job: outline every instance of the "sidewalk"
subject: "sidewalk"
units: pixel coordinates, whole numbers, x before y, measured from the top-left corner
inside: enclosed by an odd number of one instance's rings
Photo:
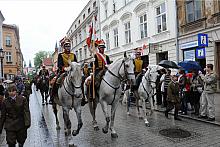
[[[215,125],[219,125],[220,127],[220,93],[216,93],[215,100],[215,121],[208,121],[204,119],[199,119],[198,116],[196,116],[190,113],[192,112],[190,111],[189,110],[187,115],[184,115],[180,114],[181,117],[187,118],[195,120],[200,121],[207,123],[213,124]],[[161,108],[161,106],[156,105],[155,108],[156,111],[160,112],[164,112],[165,110],[165,108]],[[173,114],[173,111],[170,113]],[[148,108],[150,108],[149,106]]]

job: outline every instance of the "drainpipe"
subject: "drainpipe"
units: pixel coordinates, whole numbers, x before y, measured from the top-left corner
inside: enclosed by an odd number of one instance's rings
[[[178,21],[178,17],[177,13],[178,11],[177,4],[177,0],[175,0],[175,10],[174,14],[176,19],[175,24],[176,40],[175,38],[176,50],[176,62],[179,63],[179,41],[178,38],[179,36],[178,23],[179,25]]]

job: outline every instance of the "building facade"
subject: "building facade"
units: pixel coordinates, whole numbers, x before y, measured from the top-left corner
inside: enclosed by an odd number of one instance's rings
[[[99,9],[98,5],[99,1],[97,0],[90,0],[78,16],[74,21],[70,27],[67,33],[67,37],[70,38],[71,42],[72,50],[76,54],[77,58],[78,61],[82,63],[85,62],[89,61],[91,58],[91,54],[89,50],[86,41],[87,36],[88,38],[89,29],[92,24],[95,29],[96,29],[96,36],[98,39],[100,35],[99,26],[99,16],[98,9]]]
[[[136,48],[144,48],[142,58],[146,64],[156,64],[160,61],[164,59],[175,61],[177,60],[176,53],[176,47],[175,43],[176,33],[176,16],[175,1],[165,0],[105,0],[101,0],[100,7],[100,13],[101,37],[105,40],[107,48],[106,50],[106,54],[110,55],[111,60],[115,61],[114,60],[123,56],[124,51],[132,51]]]
[[[207,1],[203,0],[199,1],[195,0],[181,1],[183,0],[177,0],[178,22],[179,38],[178,36],[179,46],[179,54],[180,60],[193,60],[199,62],[203,69],[209,63],[213,64],[219,80],[220,76],[220,1],[212,0]]]
[[[5,79],[13,79],[15,75],[20,75],[22,74],[23,66],[23,55],[21,51],[20,46],[19,30],[17,26],[15,25],[11,25],[3,24],[3,47],[5,52],[4,65],[4,75]]]

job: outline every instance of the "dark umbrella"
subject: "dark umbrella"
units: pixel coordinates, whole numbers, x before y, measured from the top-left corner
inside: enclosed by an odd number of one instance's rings
[[[172,61],[167,60],[163,60],[161,61],[159,62],[161,63],[157,64],[165,68],[172,68],[179,69],[178,65],[174,62]]]
[[[193,70],[197,70],[198,72],[198,70],[202,71],[202,69],[198,62],[194,61],[183,61],[178,64],[178,65],[182,67],[183,68],[188,71]]]

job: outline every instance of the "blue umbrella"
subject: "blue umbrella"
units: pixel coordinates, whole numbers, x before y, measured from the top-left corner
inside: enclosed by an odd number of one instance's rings
[[[178,65],[182,67],[183,68],[188,71],[193,70],[197,70],[198,72],[198,70],[202,71],[202,69],[198,62],[194,61],[183,61],[178,64]]]

